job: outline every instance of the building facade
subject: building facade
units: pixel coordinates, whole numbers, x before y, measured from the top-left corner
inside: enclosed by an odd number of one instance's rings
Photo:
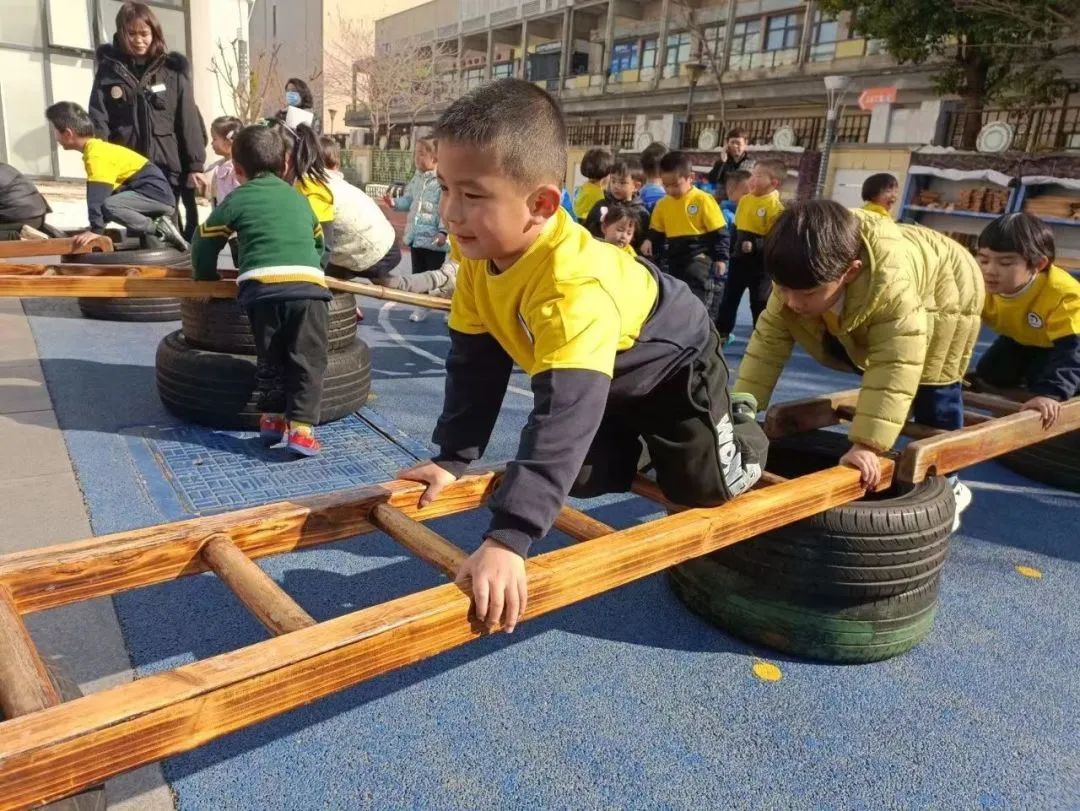
[[[112,39],[120,0],[3,0],[0,18],[0,159],[31,176],[55,178],[84,176],[80,156],[57,149],[44,117],[44,108],[55,101],[70,100],[87,106],[94,73],[94,52],[97,46]],[[219,39],[230,42],[239,30],[246,30],[248,0],[148,0],[161,23],[168,48],[182,53],[191,59],[196,100],[207,122],[228,110],[229,101],[220,97],[209,67]]]
[[[462,0],[432,0],[414,8],[376,21],[377,48],[391,49],[401,41],[431,41],[455,57],[454,69],[465,88],[508,75],[530,80],[557,94],[567,115],[571,145],[603,144],[631,150],[652,139],[685,147],[704,148],[723,136],[724,127],[740,126],[749,131],[752,143],[768,144],[780,130],[793,145],[816,149],[824,132],[825,74],[849,75],[852,89],[838,125],[839,143],[921,144],[939,142],[956,132],[949,119],[958,104],[938,97],[926,66],[898,65],[877,42],[855,35],[845,15],[835,20],[822,14],[814,0]],[[864,111],[854,104],[861,90],[880,86],[896,87],[895,101]],[[359,127],[367,124],[362,105],[352,107],[346,121]]]

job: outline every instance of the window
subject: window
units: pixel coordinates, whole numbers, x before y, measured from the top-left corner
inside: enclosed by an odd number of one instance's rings
[[[761,23],[759,19],[744,21],[734,23],[732,35],[731,58],[728,67],[733,70],[742,70],[751,67],[753,56],[761,50]]]
[[[463,82],[466,89],[471,89],[480,85],[483,83],[484,70],[481,66],[477,68],[470,68],[463,71],[462,76]]]
[[[667,50],[663,73],[663,77],[674,77],[679,75],[679,67],[683,64],[690,61],[692,38],[690,32],[681,32],[667,36]]]
[[[835,44],[838,39],[839,29],[838,21],[829,17],[819,10],[815,12],[812,28],[811,47],[808,55],[809,61],[829,61],[833,59],[835,54]]]
[[[637,41],[616,42],[613,47],[610,68],[612,74],[619,73],[623,71],[637,69],[638,53]]]
[[[643,41],[642,46],[640,63],[642,68],[655,68],[657,59],[657,51],[658,41],[656,37],[651,37]]]
[[[770,17],[767,22],[766,51],[774,51],[798,48],[801,31],[801,18],[799,14],[788,14]]]
[[[494,63],[492,70],[492,75],[493,79],[510,78],[513,76],[514,63],[512,62]]]
[[[702,32],[701,59],[705,62],[712,60],[718,61],[722,58],[726,33],[726,26],[722,24],[720,25],[714,25],[705,27]]]

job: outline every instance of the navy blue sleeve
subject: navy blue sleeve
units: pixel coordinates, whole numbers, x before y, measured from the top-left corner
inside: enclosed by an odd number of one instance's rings
[[[488,504],[493,516],[486,536],[504,544],[524,557],[532,543],[546,535],[562,507],[577,476],[605,412],[611,379],[602,373],[583,369],[555,369],[533,376],[534,407],[521,436],[518,452]]]
[[[510,357],[490,334],[466,334],[450,328],[451,346],[446,365],[447,372],[443,410],[433,434],[433,441],[441,450],[432,460],[455,476],[461,476],[468,465],[482,456],[495,425],[507,387],[512,366]]]
[[[104,203],[111,195],[113,190],[109,184],[88,181],[86,193],[88,217],[91,231],[99,234],[104,232],[105,222],[102,207]]]
[[[706,235],[706,238],[711,240],[710,255],[714,263],[719,261],[726,262],[730,259],[729,235],[727,227],[723,227]]]
[[[1072,335],[1055,341],[1043,370],[1036,380],[1032,381],[1030,389],[1033,393],[1061,400],[1068,400],[1075,396],[1080,388],[1080,336]]]

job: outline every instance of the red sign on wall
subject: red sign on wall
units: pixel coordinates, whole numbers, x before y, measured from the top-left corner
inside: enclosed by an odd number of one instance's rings
[[[858,101],[858,105],[861,110],[868,111],[878,104],[895,103],[897,96],[897,86],[888,86],[889,87],[866,88],[860,95]]]

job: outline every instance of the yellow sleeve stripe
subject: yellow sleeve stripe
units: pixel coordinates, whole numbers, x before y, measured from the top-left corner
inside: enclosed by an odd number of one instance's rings
[[[323,229],[320,223],[316,223],[313,229],[313,235],[317,237],[323,236]]]
[[[216,226],[208,226],[205,222],[199,226],[199,235],[204,238],[209,238],[221,236],[227,238],[235,232],[226,225]]]

